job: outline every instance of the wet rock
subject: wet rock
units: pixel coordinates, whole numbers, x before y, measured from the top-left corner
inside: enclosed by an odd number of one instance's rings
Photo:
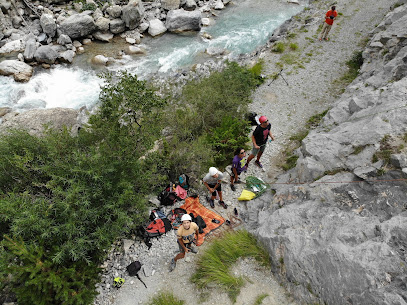
[[[130,55],[135,54],[145,54],[145,50],[139,47],[131,45],[131,46],[126,47],[125,52],[125,53]]]
[[[56,60],[58,57],[58,53],[50,46],[40,46],[36,51],[34,56],[36,61],[39,63],[52,64],[54,64]]]
[[[199,31],[201,27],[201,13],[199,10],[193,11],[186,11],[183,9],[179,9],[175,10],[172,10],[168,12],[165,25],[168,31],[174,32],[191,31]]]
[[[126,39],[125,39],[127,43],[131,44],[135,44],[136,43],[136,39],[130,37],[126,37]]]
[[[27,82],[31,77],[33,72],[33,68],[29,65],[23,62],[16,60],[3,60],[5,61],[0,62],[0,74],[5,76],[12,75],[17,82]]]
[[[110,30],[113,34],[117,34],[121,33],[125,31],[125,24],[123,20],[121,19],[113,19],[115,20],[111,20],[109,26]]]
[[[56,33],[56,27],[57,29],[56,23],[52,15],[46,14],[42,14],[40,20],[41,27],[44,33],[49,37],[54,37]]]
[[[139,0],[130,0],[128,4],[122,8],[122,19],[125,23],[126,27],[127,27],[131,30],[135,29],[140,23],[140,22],[144,15],[144,10],[143,3]]]
[[[214,9],[216,10],[220,10],[224,9],[224,5],[222,1],[221,0],[217,0],[214,4]]]
[[[7,107],[0,107],[0,118],[7,114],[8,112],[9,114],[12,110],[11,108]]]
[[[150,20],[149,25],[148,32],[152,37],[157,36],[162,34],[166,32],[167,30],[164,23],[161,20],[157,19],[152,19],[154,20]]]
[[[74,58],[76,54],[73,50],[67,50],[65,51],[60,53],[58,58],[63,62],[68,63],[72,63]]]
[[[109,59],[106,57],[102,55],[96,55],[96,56],[92,58],[92,63],[98,65],[105,65],[107,64]]]
[[[100,31],[93,33],[93,37],[98,40],[106,42],[110,42],[113,39],[114,35],[112,33],[108,32],[98,32]]]
[[[144,33],[148,28],[149,27],[149,23],[145,22],[144,22],[140,24],[139,29],[140,33]]]
[[[69,17],[60,24],[60,30],[62,34],[66,34],[72,39],[77,39],[88,35],[93,33],[97,28],[92,17],[87,15],[76,14]]]

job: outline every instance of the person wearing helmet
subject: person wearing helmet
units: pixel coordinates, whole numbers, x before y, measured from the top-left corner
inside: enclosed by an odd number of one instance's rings
[[[196,254],[197,250],[192,247],[192,243],[198,240],[199,228],[197,224],[193,222],[191,216],[185,213],[181,218],[182,223],[177,232],[177,241],[179,248],[180,252],[171,260],[170,267],[170,273],[175,269],[177,260],[184,258],[185,253],[191,252]]]
[[[214,167],[210,167],[208,172],[203,179],[203,182],[206,187],[211,194],[209,201],[211,208],[214,208],[214,201],[217,195],[216,193],[218,193],[219,197],[219,203],[223,208],[227,209],[227,205],[226,204],[223,200],[222,195],[221,180],[223,179],[223,174],[218,169]]]
[[[252,135],[253,148],[251,153],[247,160],[246,166],[247,168],[251,160],[256,156],[257,156],[255,163],[258,167],[263,168],[263,166],[260,159],[265,149],[269,135],[272,141],[276,140],[275,139],[271,132],[271,125],[268,120],[266,116],[261,116],[259,119],[260,125],[257,126]]]

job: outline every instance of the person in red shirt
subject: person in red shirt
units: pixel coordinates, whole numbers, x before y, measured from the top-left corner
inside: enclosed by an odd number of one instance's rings
[[[325,17],[325,21],[322,29],[320,39],[319,37],[320,42],[322,39],[328,40],[327,36],[328,36],[329,31],[330,31],[333,24],[334,20],[336,20],[337,14],[336,7],[332,5],[331,10],[330,10],[326,13]]]

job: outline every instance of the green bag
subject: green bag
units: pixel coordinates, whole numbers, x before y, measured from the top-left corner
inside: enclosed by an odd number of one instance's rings
[[[260,178],[259,178],[252,176],[248,176],[246,179],[246,189],[251,191],[256,195],[255,198],[256,198],[263,194],[270,186]]]

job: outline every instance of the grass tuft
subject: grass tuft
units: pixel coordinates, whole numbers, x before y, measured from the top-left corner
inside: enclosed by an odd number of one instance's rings
[[[263,247],[259,245],[253,235],[244,230],[226,233],[221,239],[215,240],[200,258],[197,264],[197,269],[190,279],[196,284],[199,289],[208,288],[216,286],[227,292],[231,300],[235,302],[240,292],[240,288],[244,285],[243,277],[235,277],[230,273],[230,269],[235,262],[240,258],[253,257],[261,264],[268,267],[270,265],[269,256]]]
[[[270,295],[267,294],[263,294],[259,295],[256,299],[254,303],[254,305],[261,305],[264,299],[268,296]]]
[[[283,53],[285,50],[285,44],[282,42],[277,42],[273,48],[272,51],[276,53]]]
[[[186,301],[180,300],[173,295],[172,293],[166,292],[160,292],[157,296],[153,297],[149,303],[146,304],[149,305],[184,305]]]

